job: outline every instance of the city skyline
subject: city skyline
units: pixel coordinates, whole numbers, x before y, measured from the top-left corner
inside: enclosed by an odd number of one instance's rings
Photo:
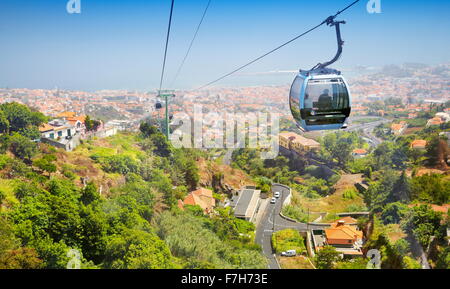
[[[90,91],[104,89],[154,90],[158,84],[170,1],[129,1],[122,3],[107,1],[82,1],[82,14],[68,14],[65,8],[67,1],[5,1],[0,4],[0,34],[5,41],[0,58],[0,87],[55,88]],[[213,1],[188,59],[174,87],[168,87],[171,83],[202,13],[208,1],[176,1],[172,36],[170,40],[165,88],[195,88],[235,68],[300,33],[347,5],[349,1],[327,1],[312,4],[305,1],[284,1],[285,5],[280,5],[279,1],[249,1],[242,3],[235,1],[220,2]],[[343,27],[343,37],[346,42],[342,59],[334,66],[345,71],[358,65],[381,66],[392,63],[417,62],[432,64],[449,62],[446,48],[450,43],[448,38],[442,37],[450,20],[444,16],[449,4],[437,0],[424,3],[420,1],[382,1],[382,14],[367,14],[365,0],[340,17],[348,22]],[[300,68],[309,68],[318,62],[327,60],[336,52],[334,30],[323,27],[316,32],[295,42],[260,62],[217,84],[218,86],[243,85],[276,85],[289,83],[293,79],[289,73],[269,73],[279,71],[294,71]],[[419,26],[410,19],[421,19]]]

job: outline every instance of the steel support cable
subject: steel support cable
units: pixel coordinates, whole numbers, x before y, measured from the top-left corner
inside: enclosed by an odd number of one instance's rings
[[[185,55],[180,65],[172,82],[171,86],[173,87],[173,85],[177,79],[189,55],[191,50],[199,31],[202,24],[204,20],[211,3],[212,0],[209,0],[205,9],[202,15],[200,22],[199,22],[189,46]]]
[[[193,89],[193,91],[200,90],[220,81],[221,80],[245,68],[267,56],[273,53],[298,39],[315,30],[321,26],[328,23],[336,18],[336,17],[350,8],[360,1],[361,0],[356,0],[343,9],[339,11],[334,15],[329,17],[319,24],[310,29],[303,33],[297,36],[277,47],[255,59],[247,63],[228,73],[210,82],[195,89]]]
[[[173,12],[174,4],[174,0],[172,0],[171,5],[169,21],[168,25],[166,41],[165,46],[164,58],[163,63],[160,81],[159,90],[161,91],[163,83],[164,78],[165,68],[167,56],[168,47],[170,35],[171,27]]]

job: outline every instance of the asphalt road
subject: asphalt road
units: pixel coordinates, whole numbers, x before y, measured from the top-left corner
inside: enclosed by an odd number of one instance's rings
[[[363,131],[363,135],[371,146],[375,147],[382,143],[383,141],[375,136],[372,132],[374,128],[382,124],[391,122],[392,121],[381,117],[369,117],[372,118],[378,118],[379,120],[373,122],[353,125],[351,123],[352,120],[356,120],[364,118],[367,118],[367,116],[361,117],[363,116],[359,117],[354,117],[350,118],[350,124],[347,130],[348,131],[357,131],[361,130]]]
[[[313,226],[302,223],[290,221],[283,218],[280,215],[284,201],[289,195],[289,189],[276,184],[272,186],[272,193],[280,191],[281,195],[277,200],[275,204],[268,204],[259,224],[256,231],[256,242],[261,245],[264,254],[268,260],[268,269],[280,269],[275,257],[271,244],[271,237],[273,232],[289,228],[296,229],[300,231],[305,232],[310,229],[319,228],[323,228],[323,226]],[[379,125],[391,121],[380,117],[378,121],[354,125],[349,125],[348,131],[357,131],[362,130],[366,139],[371,146],[376,147],[383,142],[372,133],[373,129]],[[355,120],[363,117],[354,117],[353,120]]]
[[[264,254],[268,260],[269,269],[280,269],[274,255],[271,243],[271,239],[272,233],[278,231],[290,228],[305,232],[312,227],[304,223],[300,223],[287,220],[281,217],[280,214],[283,203],[289,195],[289,189],[279,185],[272,185],[272,193],[280,191],[281,195],[277,200],[275,204],[268,204],[262,218],[261,219],[256,231],[256,242],[261,245]]]

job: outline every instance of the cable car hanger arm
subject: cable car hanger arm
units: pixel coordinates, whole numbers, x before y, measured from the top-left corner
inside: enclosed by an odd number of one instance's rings
[[[340,24],[346,24],[346,22],[344,21],[334,21],[334,17],[330,15],[325,21],[325,23],[329,26],[335,26],[336,30],[336,34],[337,40],[338,49],[336,54],[333,59],[329,61],[322,64],[322,63],[317,64],[316,66],[311,69],[311,70],[318,69],[322,69],[336,62],[340,57],[342,53],[343,49],[344,42],[341,37]]]

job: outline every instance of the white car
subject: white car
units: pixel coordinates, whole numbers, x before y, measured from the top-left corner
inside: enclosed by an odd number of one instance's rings
[[[281,196],[280,192],[275,192],[274,195],[275,198],[279,198]]]
[[[276,198],[274,197],[272,197],[270,202],[271,204],[275,204],[276,202]]]
[[[296,250],[287,250],[289,251],[285,251],[281,253],[281,256],[289,257],[293,257],[296,256]]]

